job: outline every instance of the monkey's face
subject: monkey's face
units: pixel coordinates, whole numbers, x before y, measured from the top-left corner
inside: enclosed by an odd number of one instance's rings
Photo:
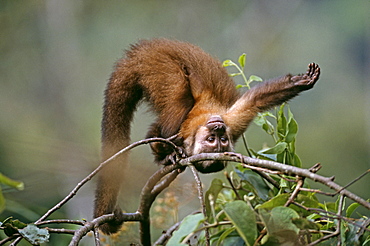
[[[197,130],[194,138],[194,142],[192,146],[192,150],[188,151],[193,153],[187,153],[192,155],[202,153],[214,153],[231,151],[233,148],[228,128],[220,116],[212,116],[207,122],[204,126],[202,126]],[[197,170],[203,173],[217,172],[225,168],[226,162],[222,161],[202,161],[194,164]]]

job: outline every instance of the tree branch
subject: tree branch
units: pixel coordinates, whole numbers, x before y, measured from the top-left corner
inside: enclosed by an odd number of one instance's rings
[[[80,188],[86,183],[90,180],[105,166],[110,162],[114,160],[120,155],[130,150],[131,149],[140,145],[147,144],[153,142],[163,142],[168,144],[173,147],[175,151],[180,151],[178,147],[173,143],[169,140],[161,138],[149,138],[151,139],[147,139],[139,141],[138,141],[124,148],[105,161],[101,163],[100,164],[99,166],[80,182],[79,182],[73,190],[61,201],[52,208],[46,212],[43,216],[38,219],[35,223],[37,225],[42,221],[44,220],[54,212],[64,205],[67,202],[74,197]],[[175,136],[173,136],[168,139],[171,139]]]
[[[207,160],[214,160],[231,161],[241,163],[243,163],[244,166],[252,169],[256,167],[260,167],[279,171],[287,175],[294,176],[299,176],[313,180],[313,181],[321,183],[328,187],[360,204],[366,208],[370,210],[370,203],[339,185],[333,181],[335,177],[325,177],[312,172],[310,170],[301,168],[272,161],[258,159],[245,156],[231,152],[227,152],[223,153],[204,153],[196,155],[180,160],[179,163],[181,165],[187,165],[190,163]]]
[[[315,173],[321,168],[319,163],[309,169],[305,169],[276,162],[247,157],[237,153],[227,152],[225,153],[204,153],[181,159],[177,163],[165,166],[161,168],[150,177],[142,190],[140,203],[136,213],[123,213],[124,221],[138,221],[140,224],[140,231],[141,243],[144,245],[150,245],[150,208],[156,197],[175,180],[178,175],[184,170],[186,166],[190,166],[198,186],[198,195],[202,208],[203,213],[206,215],[202,185],[196,170],[192,164],[199,161],[212,160],[231,161],[241,163],[244,167],[261,172],[265,172],[289,175],[297,177],[298,181],[297,185],[286,204],[292,203],[295,204],[294,200],[299,191],[307,189],[301,187],[305,178],[321,183],[335,191],[334,195],[339,193],[342,199],[346,196],[364,207],[370,210],[370,203],[346,189],[349,186],[370,172],[369,170],[344,187],[334,182],[334,177],[325,177]],[[75,196],[79,189],[96,175],[107,164],[121,154],[137,146],[154,142],[164,142],[170,144],[178,155],[182,156],[181,149],[175,146],[171,141],[160,138],[152,138],[133,143],[115,154],[110,158],[103,162],[92,172],[81,181],[76,186],[65,198],[48,211],[35,222],[36,225],[44,225],[54,223],[64,223],[81,225],[81,227],[75,231],[62,229],[48,229],[53,233],[61,233],[74,234],[69,246],[77,245],[85,234],[90,231],[94,231],[95,239],[95,245],[100,246],[99,234],[96,229],[103,223],[113,220],[114,214],[105,215],[97,218],[89,222],[72,220],[51,220],[45,221],[45,219]],[[14,240],[11,245],[17,245],[22,238],[19,234],[15,234],[8,238],[1,240],[0,244]],[[342,211],[338,209],[336,217],[337,220],[347,219],[340,215]],[[331,237],[340,234],[339,230],[330,235]],[[366,228],[361,229],[366,230]]]

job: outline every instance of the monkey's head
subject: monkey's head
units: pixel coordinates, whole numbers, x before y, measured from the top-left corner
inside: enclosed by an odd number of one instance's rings
[[[233,146],[232,139],[230,133],[229,127],[225,123],[221,116],[217,115],[213,115],[206,120],[204,124],[199,125],[196,129],[192,134],[192,135],[184,139],[184,145],[186,153],[189,156],[202,153],[215,153],[233,151]],[[212,160],[208,161],[204,161],[195,163],[194,165],[197,170],[203,173],[207,173],[216,172],[224,169],[226,165],[226,161],[217,161]]]

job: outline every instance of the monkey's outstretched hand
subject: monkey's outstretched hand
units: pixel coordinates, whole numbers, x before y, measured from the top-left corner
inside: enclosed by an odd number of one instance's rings
[[[318,64],[312,63],[311,62],[308,66],[307,72],[305,74],[301,75],[294,76],[290,79],[294,82],[295,85],[300,86],[307,87],[303,90],[311,89],[318,80],[320,75],[320,66],[319,68]]]

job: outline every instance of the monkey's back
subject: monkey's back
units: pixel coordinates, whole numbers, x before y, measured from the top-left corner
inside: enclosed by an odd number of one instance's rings
[[[189,105],[194,103],[194,93],[203,93],[210,92],[213,94],[212,98],[222,105],[229,106],[233,104],[239,95],[235,88],[235,84],[229,76],[226,70],[219,61],[208,54],[198,47],[185,42],[163,39],[156,39],[152,40],[144,40],[133,46],[127,53],[127,57],[122,61],[123,69],[129,69],[133,73],[138,75],[139,83],[142,87],[144,94],[149,101],[156,106],[156,111],[160,110],[167,105],[169,100],[175,102],[183,102],[183,104]],[[196,73],[197,80],[193,84],[188,77],[187,70],[191,73]],[[188,96],[193,94],[193,98]]]

